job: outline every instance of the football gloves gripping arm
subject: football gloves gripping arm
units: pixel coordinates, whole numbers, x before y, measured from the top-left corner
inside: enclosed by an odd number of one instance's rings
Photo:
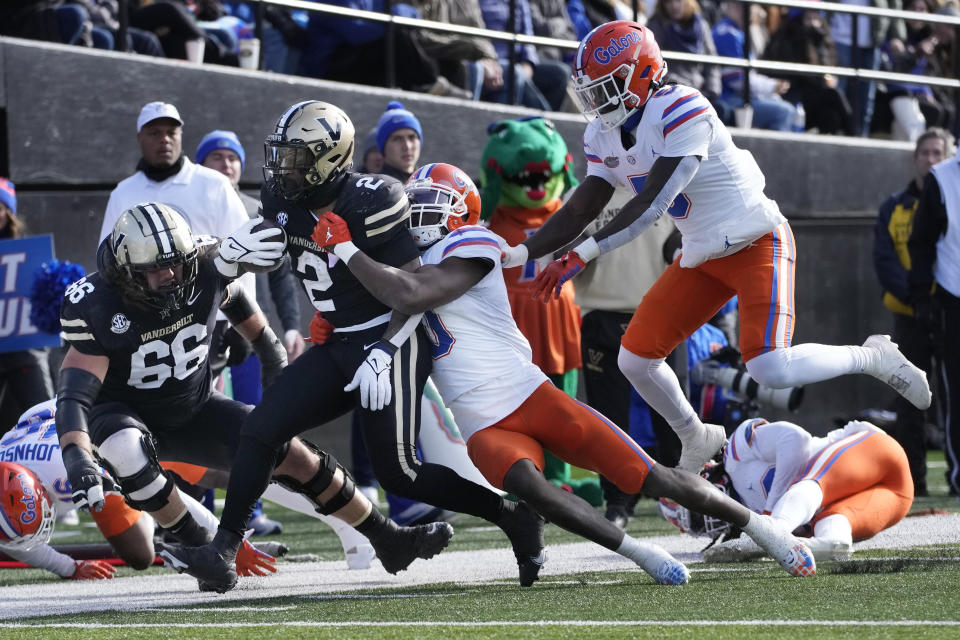
[[[283,257],[284,245],[283,241],[269,241],[275,236],[281,236],[283,232],[278,228],[266,228],[253,231],[256,226],[263,222],[262,216],[251,219],[229,236],[221,241],[219,247],[219,254],[215,259],[215,263],[219,272],[226,277],[233,278],[240,275],[240,267],[244,264],[262,268],[272,267]]]

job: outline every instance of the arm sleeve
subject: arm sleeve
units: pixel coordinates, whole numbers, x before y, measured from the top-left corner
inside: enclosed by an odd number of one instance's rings
[[[76,562],[68,556],[57,551],[46,543],[28,550],[12,547],[0,547],[2,551],[14,559],[34,567],[45,569],[65,578],[73,576],[76,570]]]
[[[940,188],[932,171],[926,178],[922,195],[913,222],[913,226],[908,245],[911,262],[909,277],[911,293],[928,293],[933,282],[933,267],[936,260],[936,245],[940,237],[946,230],[947,215]]]
[[[680,161],[673,173],[660,190],[648,209],[627,227],[596,242],[601,253],[607,253],[628,243],[637,237],[656,222],[666,211],[683,189],[693,178],[700,166],[700,162],[695,156],[685,156]]]

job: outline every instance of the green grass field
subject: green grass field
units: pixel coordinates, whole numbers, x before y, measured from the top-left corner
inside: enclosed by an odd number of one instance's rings
[[[229,601],[213,596],[201,604],[132,611],[122,610],[8,620],[0,623],[1,638],[218,638],[558,638],[595,638],[688,637],[695,633],[698,638],[797,638],[804,634],[834,638],[960,638],[960,543],[858,551],[848,563],[821,563],[815,579],[791,579],[770,561],[733,565],[690,564],[692,581],[684,587],[659,587],[641,570],[589,571],[546,576],[528,590],[506,580],[464,584],[444,582],[257,599],[253,589],[247,599]],[[292,555],[313,554],[329,561],[343,557],[336,536],[312,520],[270,504],[268,514],[283,521],[284,533],[276,538],[290,545]],[[504,546],[502,535],[480,520],[463,516],[454,523],[456,534],[448,550],[464,552]],[[913,510],[939,509],[960,513],[960,501],[946,496],[941,455],[932,454],[929,478],[932,497],[916,499]],[[641,501],[628,529],[635,536],[668,535],[673,528],[656,514],[653,501]],[[0,586],[41,583],[75,585],[38,570],[0,570]],[[82,521],[75,533],[56,542],[98,541],[97,532]],[[548,547],[579,540],[553,526],[547,526]],[[122,567],[120,578],[144,575]],[[409,571],[427,570],[431,564],[420,561]],[[0,608],[12,590],[0,588]],[[156,567],[146,573],[160,577],[169,572]]]

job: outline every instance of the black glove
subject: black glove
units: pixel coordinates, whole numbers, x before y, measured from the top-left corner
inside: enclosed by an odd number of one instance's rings
[[[245,362],[253,352],[252,345],[232,327],[231,327],[224,333],[222,345],[223,350],[229,349],[226,365],[231,367],[239,365]]]
[[[78,508],[87,508],[99,512],[105,504],[103,480],[98,467],[89,452],[74,444],[69,444],[62,451],[62,457],[73,493],[71,497]]]

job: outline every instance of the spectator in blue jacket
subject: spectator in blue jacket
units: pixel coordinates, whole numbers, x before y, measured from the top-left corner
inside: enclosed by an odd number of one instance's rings
[[[750,70],[749,76],[750,88],[750,103],[753,109],[753,127],[758,128],[785,131],[791,130],[797,117],[797,107],[780,97],[790,89],[789,81],[782,79],[775,79]],[[721,6],[724,14],[712,31],[713,38],[718,55],[743,59],[744,55],[743,2],[729,0]],[[723,67],[721,100],[732,110],[743,105],[743,84],[746,73],[743,67]],[[755,58],[756,52],[751,51],[751,58]]]

